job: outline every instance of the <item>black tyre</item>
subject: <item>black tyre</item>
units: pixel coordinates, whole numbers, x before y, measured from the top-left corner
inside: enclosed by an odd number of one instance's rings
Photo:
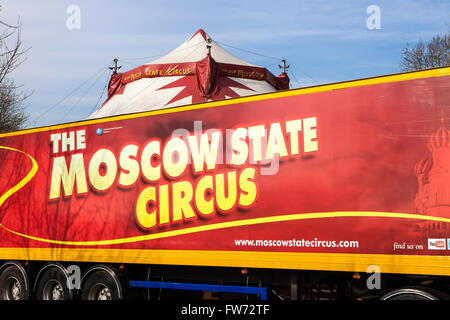
[[[401,289],[395,290],[388,293],[381,297],[380,300],[440,300],[440,296],[429,290],[420,289],[416,288],[403,288]]]
[[[13,265],[8,267],[1,273],[0,278],[0,300],[28,300],[29,296],[28,282],[23,272],[17,266]]]
[[[37,291],[37,300],[72,300],[73,296],[73,291],[68,286],[68,279],[67,274],[61,268],[55,267],[51,267],[50,269],[46,270],[40,279],[38,284]]]
[[[114,278],[112,274],[106,271],[100,270],[92,273],[86,280],[82,286],[81,299],[84,300],[117,300],[121,299],[121,289],[120,284],[117,279]]]

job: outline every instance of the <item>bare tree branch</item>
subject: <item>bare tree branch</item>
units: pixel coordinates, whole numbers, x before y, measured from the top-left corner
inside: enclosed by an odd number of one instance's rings
[[[19,28],[16,26],[12,26],[0,20],[0,24],[1,24],[8,27],[9,28]]]
[[[5,30],[0,31],[0,133],[17,130],[28,120],[28,114],[26,114],[22,105],[23,101],[27,99],[30,95],[20,91],[21,86],[16,85],[10,74],[19,67],[25,60],[25,54],[30,48],[23,49],[21,38],[21,24],[19,18],[17,26],[12,26],[0,20],[0,25],[6,26]]]
[[[402,71],[412,71],[430,68],[441,67],[450,65],[450,32],[449,32],[443,36],[438,35],[432,38],[432,40],[426,45],[420,40],[416,45],[412,47],[408,44],[403,51],[403,55],[400,64]]]

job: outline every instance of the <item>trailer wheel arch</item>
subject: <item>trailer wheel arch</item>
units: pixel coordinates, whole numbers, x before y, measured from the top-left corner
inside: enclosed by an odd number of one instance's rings
[[[87,280],[93,275],[98,272],[104,272],[109,276],[110,276],[117,290],[117,295],[119,300],[123,299],[123,291],[121,282],[118,276],[116,271],[111,267],[106,265],[95,265],[86,270],[81,279],[81,288],[82,294]]]
[[[55,262],[50,262],[41,267],[36,276],[33,287],[33,293],[34,291],[36,297],[40,294],[36,291],[38,291],[40,282],[45,274],[50,270],[53,268],[56,270],[60,271],[62,275],[65,279],[67,282],[69,278],[70,280],[70,276],[66,268],[61,263]],[[73,298],[73,289],[68,287],[66,283],[67,292],[68,290],[69,300]]]
[[[398,289],[393,290],[383,295],[379,300],[437,300],[448,299],[447,295],[442,292],[435,290],[436,289],[420,286],[409,286]],[[412,298],[417,296],[417,299]]]
[[[7,261],[0,266],[0,279],[4,276],[4,272],[8,272],[7,270],[11,268],[11,272],[13,270],[18,271],[17,275],[20,275],[20,278],[16,280],[19,282],[22,287],[22,284],[24,288],[23,295],[23,299],[21,300],[28,300],[30,295],[30,290],[29,279],[27,273],[27,272],[21,263],[16,261]],[[1,291],[3,291],[3,288],[0,288]]]

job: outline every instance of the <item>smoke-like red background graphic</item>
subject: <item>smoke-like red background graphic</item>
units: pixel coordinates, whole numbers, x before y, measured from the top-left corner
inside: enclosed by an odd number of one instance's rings
[[[415,214],[430,217],[450,218],[450,76],[428,78],[362,86],[329,91],[264,99],[207,108],[191,108],[187,110],[97,123],[91,122],[56,130],[45,130],[21,135],[0,137],[0,145],[18,149],[34,158],[38,165],[38,172],[26,185],[6,199],[0,207],[0,247],[73,247],[78,242],[124,239],[150,234],[243,220],[299,214],[335,212],[370,212]],[[151,184],[140,178],[131,188],[122,188],[116,184],[104,192],[95,192],[91,187],[86,193],[49,201],[49,194],[53,156],[50,134],[82,129],[86,130],[86,148],[65,153],[68,165],[72,153],[83,153],[87,173],[89,160],[97,149],[108,147],[117,157],[123,147],[131,143],[142,146],[150,139],[167,140],[175,129],[184,128],[192,132],[194,121],[202,121],[203,130],[218,129],[224,132],[228,129],[277,122],[316,116],[318,152],[280,159],[277,173],[270,175],[259,174],[264,165],[247,165],[257,169],[258,197],[253,205],[246,209],[236,208],[226,213],[217,213],[207,218],[202,217],[145,231],[137,225],[135,214],[136,200],[140,192]],[[381,217],[347,216],[260,223],[139,241],[129,241],[96,247],[113,248],[197,250],[316,252],[386,254],[448,255],[447,250],[428,250],[428,238],[447,238],[450,223],[388,216]],[[31,160],[23,153],[0,148],[0,196],[26,176],[32,166]],[[267,247],[236,246],[235,239],[262,240],[357,240],[359,247],[339,248],[278,246]],[[203,175],[242,169],[219,163],[216,170],[195,176],[189,169],[183,178],[195,184]],[[415,246],[412,250],[394,251],[394,243],[407,243]],[[29,237],[71,242],[73,245],[43,242]],[[164,176],[155,186],[170,183]],[[100,127],[104,134],[95,133]]]

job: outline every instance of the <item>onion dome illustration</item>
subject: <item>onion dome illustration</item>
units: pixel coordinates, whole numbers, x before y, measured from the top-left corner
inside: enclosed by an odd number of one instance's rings
[[[430,155],[426,155],[423,159],[418,162],[415,167],[415,173],[419,178],[419,176],[427,174],[430,170],[432,166],[432,159]]]
[[[444,147],[450,147],[450,134],[449,130],[441,126],[430,138],[428,145],[429,150],[432,151],[439,148]]]

